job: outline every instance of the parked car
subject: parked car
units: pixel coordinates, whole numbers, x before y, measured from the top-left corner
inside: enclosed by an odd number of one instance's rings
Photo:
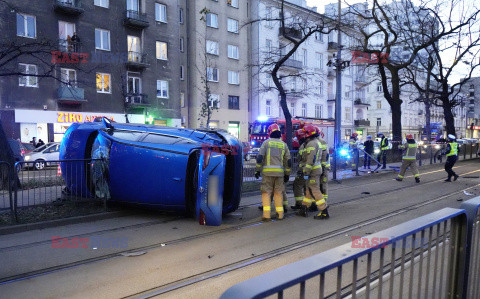
[[[23,162],[25,157],[25,153],[22,145],[20,141],[12,139],[8,139],[8,142],[10,147],[12,151],[14,156],[15,162]],[[21,168],[22,167],[18,167],[17,170],[20,170]]]
[[[22,145],[25,151],[25,154],[27,154],[33,151],[34,149],[35,151],[35,146],[33,144],[29,143],[22,143]]]
[[[27,163],[27,167],[34,167],[35,170],[41,170],[50,165],[54,164],[56,163],[48,163],[47,161],[59,161],[59,151],[60,143],[50,143],[39,147],[35,149],[31,152],[25,155],[25,161],[34,163]]]
[[[202,225],[221,225],[222,213],[228,213],[236,210],[239,206],[243,176],[242,143],[236,138],[224,131],[183,129],[139,124],[118,124],[103,118],[102,122],[74,124],[66,131],[60,147],[60,160],[83,159],[94,159],[91,164],[81,161],[61,163],[62,172],[69,192],[78,195],[86,195],[93,198],[106,198],[113,201],[137,204],[168,210],[184,211],[196,217]]]

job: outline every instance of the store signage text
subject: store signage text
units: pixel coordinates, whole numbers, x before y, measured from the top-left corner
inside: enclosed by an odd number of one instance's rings
[[[480,126],[468,126],[467,129],[472,130],[480,130]]]
[[[92,122],[98,117],[105,117],[113,121],[115,120],[113,119],[115,118],[102,115],[87,115],[85,118],[83,114],[75,113],[68,113],[58,112],[57,115],[57,122],[60,123],[64,123],[85,122]]]

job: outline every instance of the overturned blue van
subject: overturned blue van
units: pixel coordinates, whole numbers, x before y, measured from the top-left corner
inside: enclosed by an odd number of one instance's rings
[[[93,198],[105,198],[112,201],[143,205],[165,210],[185,211],[196,218],[202,225],[221,225],[222,215],[236,210],[239,206],[243,176],[242,143],[227,132],[208,130],[198,130],[166,127],[138,124],[119,124],[104,118],[92,123],[73,123],[65,134],[60,147],[60,160],[92,159],[91,164],[81,161],[70,163],[61,163],[62,173],[69,192],[77,195],[81,194]]]

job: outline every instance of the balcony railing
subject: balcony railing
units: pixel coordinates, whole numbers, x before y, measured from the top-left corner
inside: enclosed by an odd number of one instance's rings
[[[143,69],[149,66],[148,63],[146,54],[140,52],[130,51],[128,53],[128,60],[127,65],[131,67],[136,68]]]
[[[336,42],[328,42],[328,51],[337,51],[339,47],[338,43]]]
[[[355,78],[354,82],[358,84],[362,84],[366,82],[366,79],[364,75],[356,75]]]
[[[354,120],[354,123],[355,127],[366,127],[370,126],[370,121],[368,120]]]
[[[56,11],[65,13],[73,15],[78,15],[83,13],[84,11],[81,6],[81,1],[79,0],[54,0],[54,7]]]
[[[150,104],[148,100],[148,95],[146,94],[128,94],[126,98],[125,102],[131,106],[149,106]]]
[[[134,10],[127,10],[125,13],[125,25],[136,28],[145,28],[149,26],[149,21],[148,23],[147,15],[138,11]]]
[[[285,35],[291,38],[297,39],[301,39],[302,37],[302,32],[299,30],[293,28],[285,27],[280,27],[279,30],[279,36],[281,37]]]
[[[84,102],[86,102],[84,95],[84,89],[70,86],[61,86],[57,91],[57,97],[58,101],[70,104],[80,104]]]
[[[298,69],[302,69],[303,67],[303,65],[301,61],[298,61],[290,58],[285,61],[282,66],[287,67]]]
[[[364,98],[358,98],[354,101],[354,105],[363,105],[368,106],[371,104],[368,104]]]
[[[82,44],[83,43],[75,41],[60,39],[59,42],[59,50],[62,52],[76,53],[81,52]]]

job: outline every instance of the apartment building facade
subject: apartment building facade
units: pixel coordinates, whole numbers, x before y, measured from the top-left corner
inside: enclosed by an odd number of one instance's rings
[[[106,0],[82,0],[8,1],[8,9],[1,9],[0,34],[2,40],[18,44],[46,43],[51,51],[35,55],[20,55],[6,67],[24,75],[0,77],[0,109],[2,123],[8,137],[28,142],[34,137],[49,141],[60,141],[66,129],[72,122],[93,121],[96,116],[106,116],[118,122],[154,123],[160,125],[181,126],[180,109],[181,99],[188,96],[186,71],[187,49],[182,38],[186,38],[186,0],[124,0],[120,1]],[[52,76],[36,77],[48,73]]]
[[[188,28],[188,75],[189,79],[188,96],[182,104],[181,111],[184,126],[194,128],[209,128],[226,130],[243,141],[248,141],[248,122],[249,70],[248,66],[249,56],[249,40],[248,11],[250,1],[236,0],[196,0],[187,2]],[[209,121],[207,115],[210,110],[211,114]]]

